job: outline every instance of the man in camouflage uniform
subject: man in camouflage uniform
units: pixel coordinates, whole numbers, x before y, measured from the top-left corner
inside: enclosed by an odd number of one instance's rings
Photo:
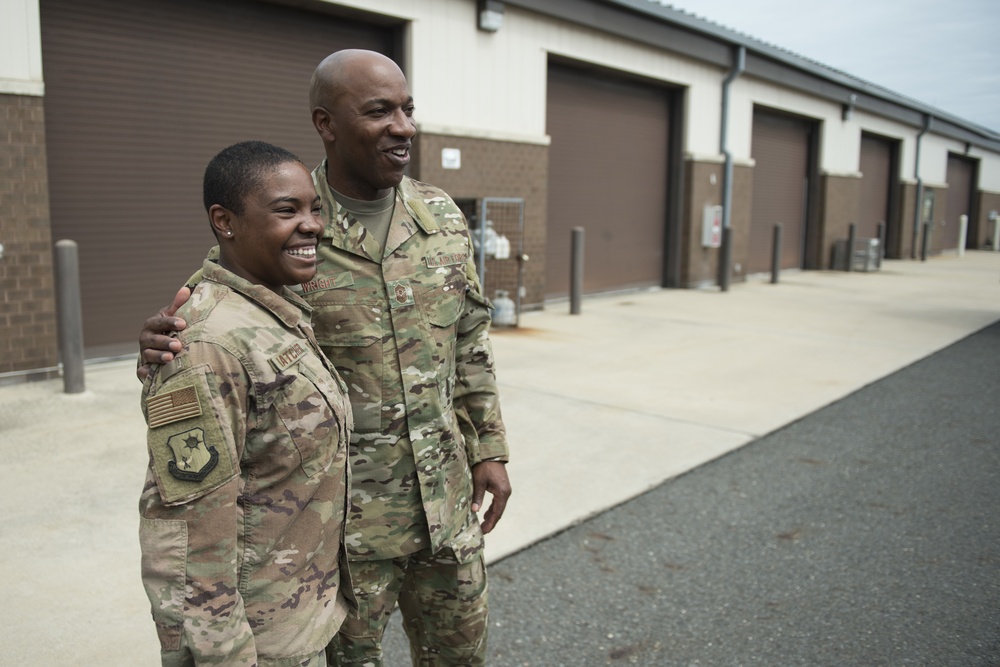
[[[398,600],[415,665],[484,665],[488,608],[482,537],[501,517],[511,490],[504,466],[508,455],[495,380],[492,351],[488,335],[490,315],[478,281],[466,221],[450,197],[441,190],[403,176],[415,128],[412,101],[403,72],[389,59],[375,52],[350,50],[334,53],[318,66],[309,91],[314,123],[325,145],[326,159],[312,174],[325,206],[326,227],[318,251],[321,258],[316,279],[300,286],[302,295],[312,305],[318,342],[346,381],[356,421],[350,452],[352,483],[346,542],[360,612],[347,618],[329,653],[336,664],[381,666],[381,635]],[[175,328],[171,317],[149,319],[140,347],[169,349],[153,332]],[[476,515],[487,491],[494,496],[481,527]],[[161,352],[147,348],[143,358],[154,361]]]
[[[206,203],[223,244],[221,263],[205,260],[201,282],[181,311],[189,326],[179,335],[184,351],[171,362],[154,368],[143,384],[142,408],[147,421],[150,464],[140,502],[140,536],[143,578],[160,641],[163,665],[290,666],[326,667],[326,648],[348,612],[340,577],[347,574],[342,545],[347,498],[347,455],[351,410],[342,381],[320,350],[308,320],[309,306],[285,287],[276,292],[259,283],[237,241],[242,234],[260,247],[258,228],[231,219],[248,220],[251,213],[230,201],[251,199],[223,185],[225,204],[210,204],[211,183],[246,180],[279,165],[298,173],[299,213],[282,213],[293,247],[288,264],[303,268],[291,273],[292,281],[315,274],[314,249],[322,226],[317,216],[319,203],[307,169],[286,151],[253,141],[228,148],[212,160],[206,173]],[[219,223],[213,213],[223,207],[236,214]],[[260,223],[274,227],[272,214]],[[272,242],[276,253],[290,250]]]

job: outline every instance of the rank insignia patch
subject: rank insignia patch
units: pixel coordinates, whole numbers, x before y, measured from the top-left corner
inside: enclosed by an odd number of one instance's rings
[[[196,417],[202,415],[202,410],[197,392],[193,384],[164,394],[151,397],[147,400],[148,424],[149,428],[154,428],[192,417]]]
[[[390,304],[394,305],[403,306],[414,304],[412,288],[407,281],[390,281],[386,283],[391,297]]]
[[[171,475],[177,479],[182,481],[201,482],[215,468],[219,460],[219,454],[214,446],[207,446],[205,441],[204,432],[201,428],[195,428],[171,436],[166,443],[172,452],[174,458],[168,464],[168,469]]]

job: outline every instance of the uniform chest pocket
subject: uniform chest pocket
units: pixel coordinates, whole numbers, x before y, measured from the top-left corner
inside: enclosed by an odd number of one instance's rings
[[[384,372],[382,336],[383,331],[380,305],[363,303],[345,304],[327,303],[320,306],[314,306],[314,329],[321,348],[340,374],[347,387],[353,409],[355,429],[360,432],[380,431],[382,414]]]
[[[459,320],[465,303],[465,289],[455,289],[429,288],[417,292],[417,299],[421,312],[428,323],[434,327],[441,328],[449,328]]]
[[[442,400],[444,405],[450,404],[451,392],[456,364],[455,358],[458,324],[465,305],[465,289],[451,287],[447,289],[441,288],[426,288],[422,290],[415,290],[415,298],[428,332],[428,344],[424,353],[429,356],[428,362],[438,369],[439,385],[442,391]]]
[[[280,377],[286,379],[272,395],[273,406],[299,454],[303,472],[311,477],[326,470],[343,442],[343,433],[348,427],[348,415],[345,411],[343,403],[338,403],[333,377],[323,379],[300,363],[290,368]]]

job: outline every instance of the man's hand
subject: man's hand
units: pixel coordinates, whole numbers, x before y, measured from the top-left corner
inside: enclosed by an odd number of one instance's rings
[[[482,531],[489,534],[503,515],[507,501],[511,493],[511,487],[506,470],[505,463],[497,461],[484,461],[472,467],[473,495],[472,510],[477,513],[481,509],[486,491],[491,493],[493,498],[481,524]]]
[[[173,317],[179,308],[190,298],[191,290],[186,286],[179,289],[171,305],[162,309],[154,316],[146,320],[139,337],[140,355],[143,363],[137,369],[137,375],[140,380],[144,380],[150,372],[150,364],[161,364],[166,363],[174,359],[174,354],[180,352],[182,348],[182,343],[168,334],[186,329],[186,322],[180,318]]]

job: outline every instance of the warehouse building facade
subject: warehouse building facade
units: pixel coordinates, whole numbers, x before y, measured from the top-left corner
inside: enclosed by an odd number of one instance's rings
[[[330,51],[366,47],[392,56],[407,74],[416,103],[418,128],[409,175],[442,187],[458,201],[481,237],[487,293],[514,293],[521,308],[537,308],[570,292],[570,231],[585,228],[585,294],[649,287],[702,287],[770,271],[774,225],[782,226],[781,268],[829,270],[852,225],[860,238],[880,237],[889,258],[915,258],[924,244],[932,254],[993,245],[995,211],[1000,208],[1000,134],[688,14],[645,0],[363,0],[265,2],[257,0],[12,0],[0,9],[0,42],[8,46],[0,64],[0,382],[52,373],[58,361],[52,244],[62,238],[78,242],[86,355],[96,358],[132,353],[141,321],[169,299],[214,243],[199,202],[201,173],[210,156],[233,142],[255,137],[285,146],[313,165],[323,152],[308,115],[307,90],[312,69]],[[731,229],[731,263],[720,273],[722,226]],[[502,236],[513,251],[497,252],[490,236]]]

